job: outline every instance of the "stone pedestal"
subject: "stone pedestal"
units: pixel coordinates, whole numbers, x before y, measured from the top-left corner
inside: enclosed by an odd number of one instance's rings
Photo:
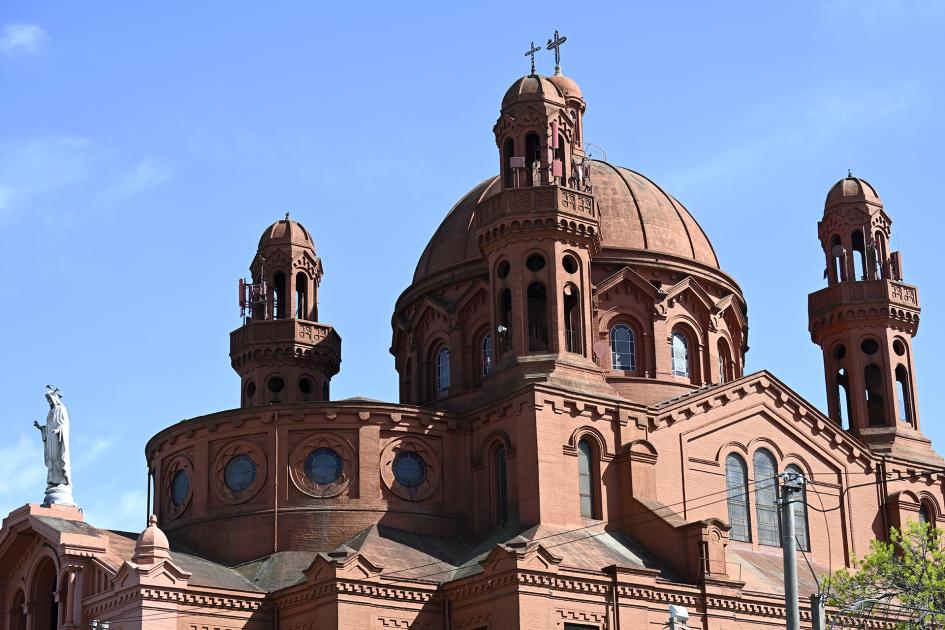
[[[42,506],[49,507],[53,505],[72,506],[76,505],[72,496],[72,492],[71,485],[64,484],[58,485],[51,485],[47,487]]]

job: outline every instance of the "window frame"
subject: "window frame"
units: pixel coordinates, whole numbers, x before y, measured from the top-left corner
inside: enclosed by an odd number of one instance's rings
[[[611,327],[609,335],[611,356],[611,370],[619,372],[625,372],[637,373],[637,361],[636,332],[633,326],[628,323],[621,321]],[[619,342],[615,337],[616,331],[625,329],[628,332],[629,338],[626,343],[628,344],[628,350],[625,352],[618,352],[615,348],[615,344]],[[617,357],[619,355],[629,355],[630,359],[629,368],[619,367]]]

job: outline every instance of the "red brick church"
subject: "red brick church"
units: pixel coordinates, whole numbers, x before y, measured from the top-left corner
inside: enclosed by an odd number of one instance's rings
[[[145,446],[156,519],[140,534],[99,529],[75,507],[27,505],[6,516],[0,535],[0,630],[313,630],[325,628],[456,630],[622,630],[666,627],[670,605],[687,609],[690,628],[720,629],[784,627],[781,533],[776,502],[779,472],[794,471],[806,478],[806,504],[795,504],[803,626],[810,626],[809,596],[827,571],[846,566],[906,519],[943,519],[943,461],[922,433],[914,379],[913,342],[920,316],[917,288],[904,282],[901,253],[889,251],[891,220],[873,186],[851,175],[830,187],[817,231],[824,253],[826,287],[809,296],[809,330],[822,350],[829,409],[819,411],[769,372],[743,373],[749,326],[745,299],[692,214],[673,196],[639,172],[591,158],[583,138],[586,101],[577,83],[559,72],[549,78],[532,73],[515,81],[502,97],[494,132],[499,173],[463,195],[437,228],[393,310],[391,351],[399,378],[399,402],[331,398],[331,380],[341,366],[341,336],[318,316],[318,288],[324,271],[309,230],[287,216],[264,230],[240,293],[245,310],[243,325],[230,334],[232,366],[240,377],[241,407],[187,420],[158,432]]]

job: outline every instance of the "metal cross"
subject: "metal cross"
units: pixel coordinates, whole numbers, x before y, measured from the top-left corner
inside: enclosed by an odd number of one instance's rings
[[[547,47],[548,50],[554,50],[555,54],[555,74],[561,74],[560,69],[560,48],[566,41],[566,37],[560,35],[557,29],[554,34],[554,38],[548,40]]]
[[[536,75],[535,58],[535,54],[541,51],[541,47],[536,47],[534,43],[535,42],[531,42],[531,47],[529,51],[524,54],[531,57],[531,75]]]

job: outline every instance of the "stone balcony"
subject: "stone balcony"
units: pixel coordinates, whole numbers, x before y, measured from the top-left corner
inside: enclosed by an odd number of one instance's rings
[[[300,356],[327,359],[338,365],[341,358],[341,338],[330,325],[295,319],[281,319],[277,320],[251,320],[230,334],[230,354],[234,367],[244,360],[261,356],[283,357]]]
[[[917,287],[893,280],[863,280],[865,281],[843,282],[822,289],[808,296],[808,309],[811,332],[822,327],[837,319],[841,311],[841,318],[891,317],[904,323],[910,327],[917,327],[920,310]]]
[[[479,231],[480,239],[487,241],[500,234],[528,229],[541,229],[567,232],[590,240],[599,245],[600,213],[593,195],[556,185],[541,186],[505,189],[483,201],[478,205],[475,217],[476,227]]]

